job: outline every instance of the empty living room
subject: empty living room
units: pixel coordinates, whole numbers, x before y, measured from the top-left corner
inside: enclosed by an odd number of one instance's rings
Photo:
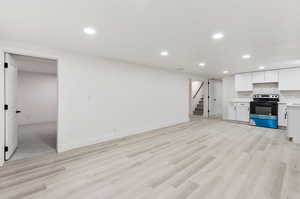
[[[0,20],[0,187],[0,199],[300,199],[300,1],[292,0],[283,1],[193,0],[184,1],[126,0],[91,0],[87,1],[31,0],[22,1],[10,0],[0,0],[1,5]]]

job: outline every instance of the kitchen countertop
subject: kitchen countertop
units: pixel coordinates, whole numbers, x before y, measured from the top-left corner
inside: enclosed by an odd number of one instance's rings
[[[295,107],[300,108],[300,103],[289,103],[288,102],[287,107]]]
[[[246,98],[247,99],[240,98],[235,98],[233,99],[229,102],[234,103],[249,103],[253,100],[250,99],[248,99]],[[300,107],[300,102],[293,102],[281,101],[277,103],[280,104],[286,104],[287,106]]]
[[[247,99],[239,98],[235,98],[230,101],[233,103],[250,103],[251,100],[246,98]]]
[[[298,102],[278,102],[278,104],[286,104],[288,106],[292,106],[296,107],[300,106],[300,103]]]
[[[278,104],[288,104],[288,102],[278,102]]]

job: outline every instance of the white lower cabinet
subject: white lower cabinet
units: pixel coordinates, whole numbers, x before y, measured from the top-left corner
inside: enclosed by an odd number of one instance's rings
[[[228,106],[228,120],[236,120],[236,106],[235,105],[237,104],[233,103],[229,103]]]
[[[278,106],[278,125],[283,127],[287,127],[287,104],[279,103]]]
[[[236,120],[238,121],[249,122],[250,107],[249,103],[238,103],[236,107]]]
[[[249,122],[249,116],[250,104],[246,102],[244,103],[237,103],[233,102],[228,104],[228,119],[231,120],[246,122]]]

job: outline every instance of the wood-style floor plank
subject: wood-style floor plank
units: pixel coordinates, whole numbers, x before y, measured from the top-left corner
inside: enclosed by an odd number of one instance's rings
[[[102,143],[58,154],[49,154],[31,159],[7,162],[0,170],[0,199],[16,199],[20,198],[31,199],[99,199],[200,199],[288,199],[300,199],[300,146],[287,141],[285,130],[278,130],[262,128],[218,120],[212,120],[202,119],[152,131],[141,134]]]

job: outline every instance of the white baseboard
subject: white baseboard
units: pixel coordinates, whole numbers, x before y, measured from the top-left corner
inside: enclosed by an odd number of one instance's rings
[[[58,142],[58,144],[57,149],[59,153],[74,149],[83,147],[91,145],[98,144],[102,142],[108,141],[112,140],[126,137],[143,133],[154,130],[158,130],[158,129],[167,127],[183,123],[189,122],[191,120],[188,118],[182,121],[177,121],[169,122],[164,124],[160,124],[155,126],[151,126],[143,128],[132,129],[123,131],[120,131],[117,133],[116,134],[112,133],[108,136],[107,135],[102,137],[99,139],[93,139],[82,141],[84,142],[73,143],[66,146],[62,145],[61,147]],[[60,132],[58,133],[62,133],[64,132]]]

